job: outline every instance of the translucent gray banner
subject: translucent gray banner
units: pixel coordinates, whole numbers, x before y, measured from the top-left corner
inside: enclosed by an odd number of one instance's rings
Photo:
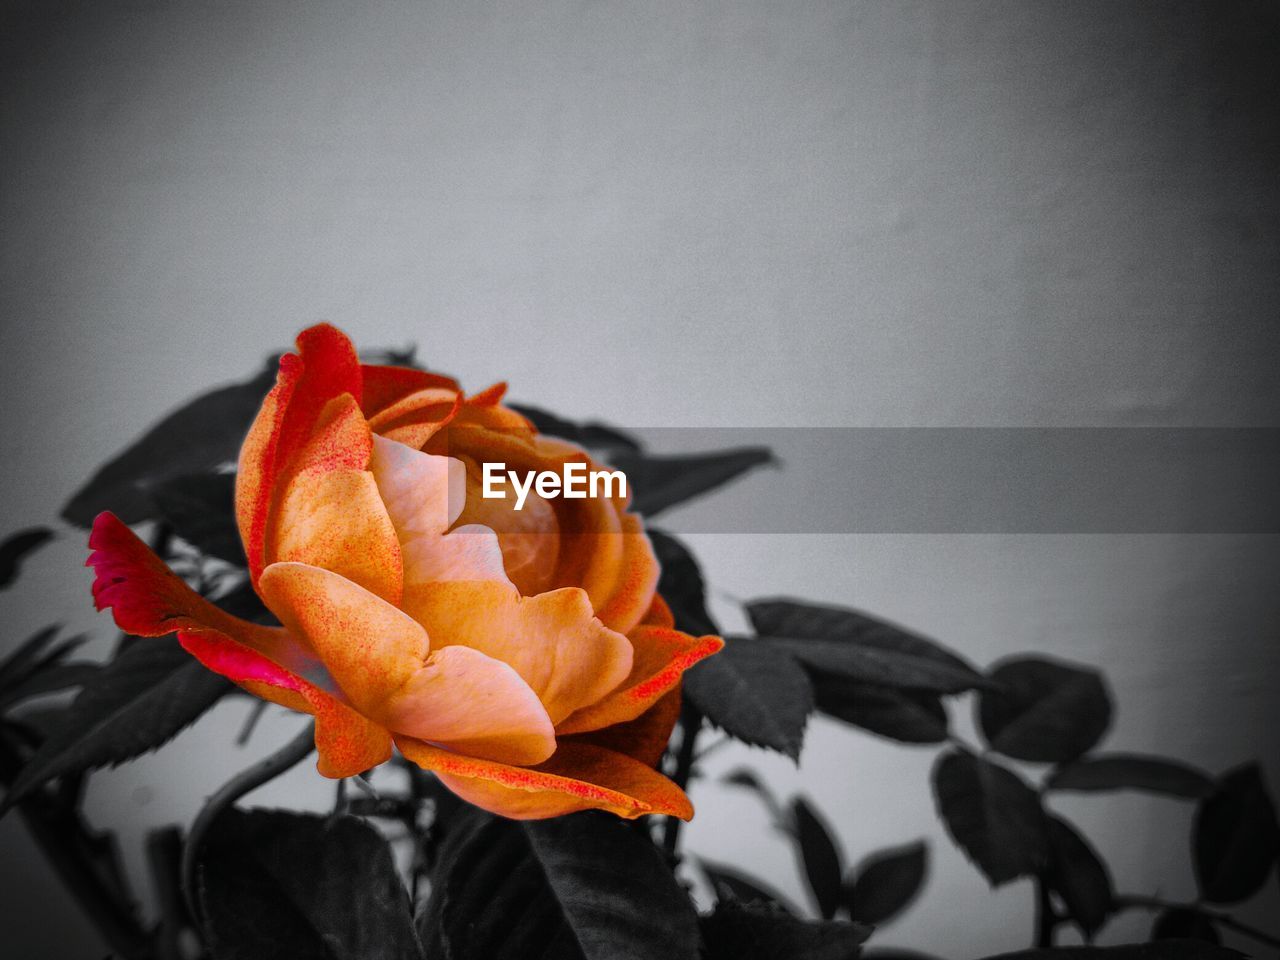
[[[681,475],[687,483],[699,479],[697,453],[761,446],[771,449],[777,461],[751,469],[729,483],[660,511],[655,522],[677,533],[1280,533],[1280,428],[628,428],[626,433],[641,440],[650,465],[640,468],[633,459],[629,473],[636,496]],[[595,450],[598,459],[627,462],[627,452]]]

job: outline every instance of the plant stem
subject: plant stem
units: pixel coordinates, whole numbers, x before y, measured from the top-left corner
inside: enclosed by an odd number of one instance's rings
[[[1037,876],[1035,880],[1036,902],[1035,920],[1036,932],[1036,940],[1035,947],[1040,948],[1048,948],[1054,946],[1054,932],[1058,922],[1058,918],[1053,908],[1048,888],[1042,877]]]
[[[190,915],[198,924],[201,919],[195,891],[196,854],[206,832],[220,813],[253,790],[272,780],[304,759],[314,751],[314,723],[309,723],[299,734],[280,749],[235,776],[211,796],[193,822],[183,851],[181,872],[183,893]]]
[[[691,775],[696,755],[696,743],[703,721],[702,715],[697,709],[686,703],[682,711],[681,722],[682,735],[676,758],[676,765],[672,779],[682,790],[686,788]],[[674,862],[677,857],[679,835],[683,821],[674,816],[669,816],[665,823],[663,837],[663,850],[670,861]]]
[[[1235,919],[1232,915],[1193,903],[1179,903],[1156,897],[1139,895],[1117,895],[1113,902],[1117,912],[1127,909],[1137,909],[1160,910],[1175,909],[1193,912],[1223,927],[1231,930],[1267,946],[1280,947],[1280,938]]]

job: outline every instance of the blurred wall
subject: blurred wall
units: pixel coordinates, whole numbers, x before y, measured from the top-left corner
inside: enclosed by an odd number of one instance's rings
[[[368,346],[419,344],[421,357],[476,387],[508,378],[516,398],[634,426],[933,425],[1276,425],[1280,215],[1276,170],[1280,16],[1270,2],[557,2],[543,4],[71,2],[4,3],[0,385],[4,528],[48,520],[91,468],[196,388],[244,376],[306,324],[328,318]],[[731,597],[781,592],[856,604],[938,636],[980,664],[1028,648],[1105,666],[1120,706],[1112,747],[1171,752],[1216,769],[1271,751],[1278,623],[1273,538],[1238,536],[705,536],[694,538],[731,625]],[[700,812],[687,836],[693,853],[747,867],[801,898],[792,856],[752,800],[715,784],[713,776],[746,761],[815,800],[837,827],[849,857],[919,836],[931,837],[935,866],[924,899],[882,939],[959,958],[1029,943],[1032,893],[1025,882],[992,893],[937,829],[926,785],[932,755],[815,720],[802,766],[737,747],[715,753],[694,793]],[[96,777],[90,800],[101,822],[124,825],[133,848],[148,825],[189,818],[207,792],[294,725],[279,715],[240,753],[224,746],[245,707],[232,703],[147,761]],[[1128,797],[1062,804],[1112,859],[1119,884],[1130,892],[1188,894],[1185,807]],[[91,956],[99,946],[11,818],[0,823],[6,877],[0,921],[31,957]],[[4,603],[3,650],[49,619],[110,631],[88,613],[81,533],[67,532]],[[328,804],[330,787],[301,769],[257,799]],[[1108,932],[1113,939],[1142,932],[1137,919]]]

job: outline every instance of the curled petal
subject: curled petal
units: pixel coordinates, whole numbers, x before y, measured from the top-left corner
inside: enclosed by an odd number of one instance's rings
[[[572,735],[567,742],[584,742],[625,754],[651,767],[656,767],[665,751],[680,712],[681,702],[681,691],[677,688],[664,695],[636,719],[590,732]]]
[[[86,564],[95,570],[93,593],[97,610],[111,609],[115,622],[124,632],[143,637],[160,637],[184,628],[211,629],[232,637],[295,672],[309,672],[319,664],[283,630],[251,623],[227,613],[191,589],[127,526],[108,511],[96,517],[88,542],[92,552]]]
[[[724,646],[721,638],[709,635],[697,638],[678,631],[657,627],[642,626],[635,629],[629,636],[635,652],[631,672],[621,687],[599,702],[580,709],[557,725],[557,731],[562,734],[590,731],[633,720],[679,684],[684,671],[703,659],[719,651]]]
[[[599,700],[629,676],[633,652],[627,638],[603,626],[594,616],[588,599],[581,590],[567,588],[524,598],[510,585],[487,581],[454,581],[414,585],[404,593],[403,608],[427,629],[433,646],[460,645],[470,647],[511,665],[538,696],[555,724],[578,708]]]
[[[359,403],[362,393],[362,375],[356,351],[348,338],[331,325],[317,325],[302,332],[297,339],[298,353],[281,356],[276,385],[268,394],[242,446],[236,484],[236,515],[254,583],[268,561],[266,552],[270,517],[276,491],[297,453],[305,445],[329,401],[348,393]]]
[[[284,630],[252,624],[226,613],[192,590],[124,524],[108,512],[97,517],[89,539],[92,550],[88,563],[95,569],[94,596],[99,609],[111,608],[120,629],[139,636],[159,636],[177,631],[182,646],[208,667],[262,698],[316,716],[320,772],[329,777],[346,777],[370,768],[390,757],[390,734],[343,704],[328,674],[307,648]]]
[[[515,819],[543,819],[595,807],[628,819],[647,814],[666,814],[689,820],[694,812],[686,795],[678,786],[646,764],[615,751],[583,742],[564,741],[549,760],[535,767],[512,766],[455,754],[415,740],[397,738],[396,744],[409,760],[436,773],[448,788],[466,801],[496,814]]]
[[[592,599],[601,620],[613,629],[627,634],[639,623],[651,607],[660,572],[657,560],[638,516],[624,513],[619,516],[622,550],[608,587],[597,587]]]
[[[363,382],[362,409],[367,417],[371,417],[409,395],[425,389],[442,389],[460,392],[459,384],[450,378],[407,367],[380,365],[364,365],[361,369]]]
[[[642,625],[660,627],[668,629],[675,629],[674,615],[670,607],[660,594],[655,593],[650,607],[641,621]]]
[[[304,639],[352,703],[364,713],[375,715],[386,698],[404,686],[422,665],[429,648],[428,635],[419,624],[396,607],[352,581],[330,571],[300,563],[284,562],[270,565],[260,577],[259,588],[268,606],[292,634]]]
[[[398,733],[443,745],[453,751],[505,763],[525,765],[545,761],[556,749],[555,729],[537,696],[510,666],[468,647],[452,646],[433,652],[419,671],[379,709],[379,718]]]
[[[402,555],[395,529],[380,494],[373,474],[366,469],[373,450],[373,437],[355,400],[348,394],[327,403],[311,439],[296,453],[289,475],[275,496],[265,556],[269,563],[291,561],[309,564],[336,572],[394,603],[399,599],[402,582]]]
[[[178,634],[182,646],[209,669],[226,677],[262,699],[314,716],[316,723],[317,769],[323,776],[338,779],[359,774],[386,761],[391,756],[391,737],[387,730],[358,713],[335,696],[282,668],[257,652],[216,631],[184,630]]]
[[[380,434],[415,448],[420,448],[455,417],[462,398],[456,391],[440,388],[427,388],[407,395],[372,415],[369,420],[371,427]]]

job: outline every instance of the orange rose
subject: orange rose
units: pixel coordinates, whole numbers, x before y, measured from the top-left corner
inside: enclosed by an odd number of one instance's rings
[[[254,586],[283,627],[258,626],[230,615],[194,592],[112,514],[99,515],[90,538],[95,600],[128,633],[153,637],[177,631],[180,643],[203,664],[260,697],[315,716],[319,772],[332,778],[354,775],[389,759],[393,745],[460,796],[487,810],[514,818],[542,818],[595,807],[629,818],[652,812],[689,818],[693,811],[683,791],[654,769],[676,720],[682,671],[721,648],[722,640],[679,633],[655,588],[659,569],[638,517],[626,512],[627,498],[542,499],[532,495],[518,514],[510,502],[479,497],[481,463],[503,461],[513,470],[557,470],[568,461],[592,462],[574,445],[540,435],[524,418],[501,405],[502,384],[467,399],[451,379],[401,367],[362,366],[345,335],[327,325],[310,328],[298,337],[299,353],[281,357],[278,377],[241,449],[235,510]]]

